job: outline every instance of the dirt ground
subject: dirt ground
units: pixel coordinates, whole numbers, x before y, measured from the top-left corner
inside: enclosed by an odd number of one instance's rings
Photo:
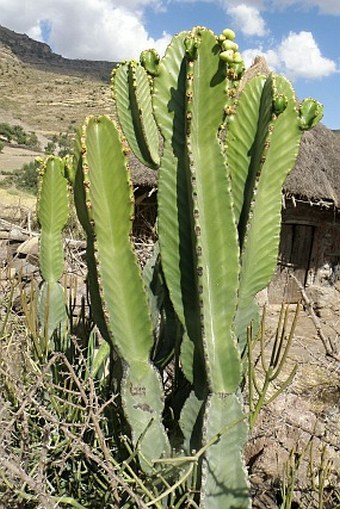
[[[35,211],[36,205],[36,200],[35,196],[15,188],[7,189],[0,187],[0,218],[9,220],[13,219],[14,223],[23,216],[31,215]],[[6,145],[0,153],[0,181],[6,177],[6,173],[22,168],[24,164],[34,161],[36,157],[40,157],[44,154],[38,151],[32,151],[22,147]]]
[[[280,497],[280,490],[274,499],[275,484],[282,484],[284,473],[289,464],[289,454],[295,450],[296,454],[301,456],[300,465],[296,472],[297,482],[296,491],[293,499],[296,508],[318,507],[315,495],[310,493],[312,472],[316,485],[319,481],[315,478],[322,465],[321,454],[322,449],[330,462],[329,483],[338,486],[340,479],[340,457],[339,453],[340,443],[340,362],[334,358],[326,356],[324,348],[311,317],[301,308],[292,345],[278,381],[284,381],[296,364],[297,370],[293,382],[284,392],[261,412],[247,446],[247,457],[254,496],[254,508],[265,509],[276,508]],[[267,310],[266,329],[267,351],[270,352],[278,321],[279,306],[270,306]],[[334,509],[339,501],[332,500],[322,507]],[[296,306],[291,306],[290,321],[291,323]],[[335,327],[340,317],[334,317]],[[277,389],[280,384],[276,381],[274,385]],[[286,471],[287,484],[289,479]]]
[[[31,221],[31,218],[35,216],[36,204],[36,200],[34,196],[20,191],[16,189],[4,189],[0,187],[0,218],[9,221],[13,221],[20,224],[26,224]]]
[[[7,123],[11,125],[19,125],[27,132],[34,131],[38,139],[38,143],[40,144],[40,149],[43,150],[46,145],[49,141],[47,137],[43,135],[43,133],[38,130],[38,131],[33,127],[21,119],[16,117],[10,112],[0,107],[0,123]],[[33,152],[25,149],[17,149],[17,147],[12,147],[22,152]],[[0,170],[6,168],[6,166],[2,166],[0,162]],[[3,154],[0,154],[0,158],[1,156]]]
[[[22,168],[24,164],[30,163],[32,161],[37,157],[42,157],[44,154],[39,151],[34,151],[23,148],[6,145],[0,154],[0,173],[4,171],[11,171],[16,170]]]

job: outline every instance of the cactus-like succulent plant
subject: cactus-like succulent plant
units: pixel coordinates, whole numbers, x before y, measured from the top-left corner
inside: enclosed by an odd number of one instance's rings
[[[153,344],[153,329],[143,282],[131,241],[131,233],[133,209],[131,180],[127,171],[123,147],[116,127],[108,117],[89,118],[83,128],[77,158],[82,164],[78,169],[79,175],[75,185],[76,201],[78,212],[87,235],[88,246],[87,253],[89,270],[91,299],[93,304],[94,317],[105,330],[105,337],[121,356],[124,367],[124,374],[121,383],[122,399],[124,408],[132,429],[133,442],[140,453],[140,460],[144,469],[148,470],[153,459],[169,453],[169,444],[162,424],[163,396],[160,377],[157,371],[150,363],[150,354]]]
[[[276,265],[280,227],[281,194],[284,180],[295,163],[303,130],[314,126],[323,114],[320,104],[310,100],[298,105],[290,83],[284,78],[275,74],[254,76],[238,92],[238,84],[244,72],[244,65],[232,30],[227,29],[218,37],[209,29],[197,27],[191,31],[181,32],[174,37],[160,61],[154,52],[143,52],[140,64],[134,61],[122,63],[113,73],[112,86],[120,127],[135,155],[147,166],[159,169],[158,188],[158,231],[160,252],[157,266],[161,268],[171,309],[169,316],[178,326],[172,337],[167,336],[161,366],[173,351],[179,351],[179,364],[192,389],[181,402],[180,426],[183,438],[182,448],[189,456],[193,447],[201,450],[197,480],[197,502],[202,509],[245,509],[251,507],[243,451],[247,435],[247,425],[240,395],[240,388],[247,356],[247,330],[251,322],[255,331],[258,314],[255,297],[269,282]],[[154,344],[155,321],[151,319],[148,308],[155,299],[148,300],[131,245],[132,194],[126,160],[117,128],[108,118],[88,119],[78,140],[77,165],[75,188],[78,213],[88,237],[88,263],[91,298],[95,317],[103,335],[121,357],[125,369],[122,381],[122,401],[142,466],[147,472],[154,459],[157,464],[171,451],[162,421],[164,399],[159,374],[150,359]]]

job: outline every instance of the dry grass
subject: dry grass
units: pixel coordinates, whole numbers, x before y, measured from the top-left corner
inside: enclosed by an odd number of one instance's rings
[[[36,157],[40,157],[44,155],[42,152],[38,151],[29,150],[21,147],[5,146],[3,150],[0,154],[0,173],[4,171],[10,171],[18,169],[23,167],[23,165],[33,161]]]
[[[16,124],[22,122],[32,130],[48,137],[53,134],[66,131],[69,125],[79,125],[88,114],[112,114],[112,101],[109,83],[73,76],[69,76],[42,70],[23,63],[10,52],[6,52],[2,56],[0,64],[0,121],[8,122],[11,118]]]
[[[1,424],[0,471],[6,472],[7,489],[2,485],[3,509],[26,507],[18,505],[18,493],[23,491],[32,498],[29,507],[44,508],[56,507],[55,488],[51,484],[51,475],[63,475],[64,491],[71,490],[76,500],[75,488],[81,490],[85,488],[74,479],[67,485],[67,469],[88,464],[95,465],[103,474],[98,486],[96,477],[91,480],[98,489],[103,481],[107,491],[122,493],[132,501],[130,507],[145,507],[140,489],[128,471],[121,471],[116,462],[116,453],[111,457],[115,444],[110,445],[113,449],[108,450],[109,441],[101,439],[105,423],[102,419],[102,408],[97,384],[89,380],[83,384],[75,365],[70,364],[61,353],[51,357],[45,367],[32,358],[32,345],[26,326],[19,298],[20,290],[19,284],[15,288],[15,294],[10,298],[10,284],[2,278],[0,316],[0,324],[4,319],[4,312],[11,302],[9,318],[0,340],[0,387],[2,395],[7,394],[7,403],[3,396],[0,414]],[[291,450],[295,447],[304,448],[313,437],[315,469],[319,466],[321,446],[327,446],[327,455],[331,459],[327,489],[332,489],[331,494],[324,492],[330,501],[319,507],[306,487],[308,479],[310,456],[306,455],[299,468],[298,489],[294,498],[300,509],[335,509],[336,505],[335,493],[339,430],[333,418],[338,415],[337,400],[327,401],[326,396],[337,387],[339,373],[335,362],[325,357],[322,345],[313,334],[313,325],[303,312],[286,370],[295,362],[299,363],[298,373],[292,385],[271,405],[263,412],[249,442],[248,455],[254,498],[253,507],[260,509],[278,509],[277,495],[279,491],[275,483],[280,480]],[[69,401],[62,411],[51,409],[46,396],[51,393],[50,367],[61,364],[66,374],[68,389],[54,387],[53,397],[58,401]],[[277,321],[277,309],[273,308],[268,313],[268,341],[270,341]],[[73,408],[78,408],[80,417],[77,422],[69,422],[66,415]],[[96,430],[96,442],[90,446],[84,437]],[[110,504],[102,507],[118,507],[112,498]],[[11,405],[8,396],[12,390],[14,398]],[[151,244],[144,243],[148,255]],[[58,449],[58,443],[64,443],[63,449]],[[53,464],[59,467],[51,474]],[[307,494],[310,505],[304,504]],[[114,399],[109,403],[114,411]],[[82,362],[82,349],[78,358]],[[20,442],[12,442],[16,436]]]
[[[22,214],[31,212],[35,210],[36,204],[36,197],[32,195],[17,189],[4,189],[0,187],[1,217],[13,217],[14,221],[18,217],[22,216]]]

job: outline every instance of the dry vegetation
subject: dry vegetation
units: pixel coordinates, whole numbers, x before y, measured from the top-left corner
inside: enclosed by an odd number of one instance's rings
[[[17,58],[11,50],[0,45],[0,121],[10,121],[5,119],[11,118],[17,123],[23,122],[38,134],[48,137],[52,134],[64,131],[71,125],[79,125],[86,115],[99,113],[106,114],[112,113],[112,106],[109,83],[83,77],[72,76],[39,69],[24,63]]]

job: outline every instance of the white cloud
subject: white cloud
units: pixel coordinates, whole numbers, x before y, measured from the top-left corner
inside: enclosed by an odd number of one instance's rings
[[[55,51],[69,58],[105,59],[111,61],[138,57],[141,50],[153,46],[162,54],[170,39],[170,34],[164,33],[156,39],[150,35],[143,16],[146,8],[159,11],[177,1],[194,3],[198,0],[36,0],[29,2],[22,0],[0,0],[0,24],[20,32],[24,32],[38,40],[43,40],[46,35],[46,26],[49,26],[49,43]],[[310,32],[301,32],[297,34],[290,34],[283,43],[266,54],[273,66],[293,75],[309,77],[324,76],[333,72],[336,64],[322,55]],[[222,7],[235,22],[235,26],[246,35],[266,36],[268,32],[262,13],[267,10],[273,10],[294,5],[303,8],[319,7],[320,12],[340,14],[340,0],[200,0],[217,4]]]
[[[234,20],[237,27],[246,35],[252,36],[254,35],[262,37],[267,34],[267,31],[264,20],[260,14],[260,11],[255,7],[243,3],[232,7],[227,8],[227,12]]]
[[[14,30],[25,33],[38,40],[43,40],[42,22],[48,22],[50,29],[48,42],[55,51],[69,58],[77,58],[100,59],[114,61],[137,57],[144,48],[155,47],[160,53],[164,52],[170,38],[166,32],[156,40],[150,36],[145,26],[143,18],[143,9],[147,6],[157,9],[162,8],[161,0],[52,0],[48,2],[44,0],[36,0],[32,2],[25,9],[26,1],[22,7],[22,0],[0,0],[0,23]]]
[[[310,4],[311,6],[315,6],[319,7],[321,13],[329,14],[340,15],[340,4],[339,0],[307,0],[307,4]]]
[[[65,30],[66,20],[64,16],[53,21],[51,33],[51,42],[63,55],[73,58],[86,58],[95,59],[118,60],[137,57],[144,48],[155,47],[162,53],[171,38],[166,34],[156,41],[149,36],[142,22],[141,16],[124,8],[111,6],[106,0],[101,2],[103,4],[101,9],[97,8],[97,0],[95,0],[95,4],[90,10],[89,5],[87,11],[70,31]]]
[[[38,23],[38,24],[30,28],[26,33],[29,37],[35,40],[43,42],[44,40],[42,31],[40,23]]]
[[[200,0],[201,2],[212,3],[222,6],[226,10],[230,7],[236,7],[242,4],[253,7],[262,12],[268,9],[269,11],[277,10],[281,10],[294,5],[303,9],[308,9],[317,7],[322,14],[340,15],[340,0]],[[180,2],[183,3],[197,3],[197,0],[166,0],[168,1],[164,3]]]
[[[279,71],[285,74],[291,79],[301,78],[310,79],[322,78],[338,72],[334,61],[323,56],[311,32],[302,31],[298,33],[290,32],[276,48],[265,51],[260,47],[259,49],[250,49],[246,50],[242,53],[247,66],[251,64],[256,55],[263,55],[267,60],[268,65],[274,70]]]
[[[269,0],[218,0],[225,8],[232,7],[236,7],[240,5],[245,4],[250,7],[253,7],[259,10],[263,10],[264,8],[264,4]]]
[[[279,47],[278,52],[281,60],[287,73],[293,77],[302,77],[311,79],[321,77],[328,76],[336,71],[336,66],[335,62],[323,56],[311,32],[302,31],[298,33],[290,32],[288,36],[284,39]]]

